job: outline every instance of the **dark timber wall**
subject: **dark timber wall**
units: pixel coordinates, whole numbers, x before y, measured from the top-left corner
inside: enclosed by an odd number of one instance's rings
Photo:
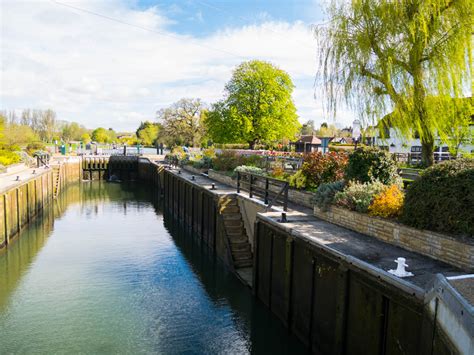
[[[229,267],[233,268],[232,258],[229,245],[224,230],[222,217],[218,212],[220,204],[228,194],[221,194],[218,192],[212,191],[196,184],[171,171],[165,170],[163,166],[153,163],[146,158],[140,158],[138,166],[138,176],[140,180],[147,181],[158,188],[158,192],[163,198],[164,208],[166,212],[181,224],[190,230],[198,243],[208,248],[211,254],[219,258]]]
[[[338,254],[320,245],[311,243],[302,237],[293,235],[282,227],[274,224],[262,217],[257,217],[255,225],[253,280],[253,292],[271,311],[315,353],[320,354],[441,354],[456,353],[455,349],[436,324],[434,315],[429,311],[424,299],[424,291],[406,282],[390,280],[376,269],[357,259]],[[144,163],[139,169],[139,177],[160,185],[163,191],[165,210],[191,229],[193,237],[206,246],[229,266],[229,249],[223,236],[218,210],[220,199],[225,198],[169,171],[159,169],[157,165]]]
[[[261,219],[257,219],[254,260],[254,293],[263,302],[309,347],[316,353],[329,354],[437,354],[450,353],[453,349],[441,333],[435,330],[424,302],[424,295],[417,289],[404,285],[397,286],[378,275],[375,269],[371,272],[344,258],[292,235]]]
[[[136,156],[88,156],[83,158],[82,162],[83,180],[106,180],[113,176],[120,180],[130,181],[131,180],[136,180],[138,171],[138,164],[139,158]]]

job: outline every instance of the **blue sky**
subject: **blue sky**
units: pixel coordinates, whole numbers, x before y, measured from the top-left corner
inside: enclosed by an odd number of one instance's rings
[[[267,20],[291,22],[301,21],[309,25],[322,20],[322,9],[319,2],[308,0],[304,1],[278,0],[236,0],[232,1],[200,0],[169,1],[157,0],[140,0],[131,2],[131,6],[141,9],[157,6],[163,10],[166,16],[176,22],[169,27],[178,33],[205,36],[227,27],[239,27],[245,25],[257,24]]]
[[[314,84],[318,52],[311,26],[324,20],[319,0],[293,1],[274,0],[238,1],[190,0],[2,0],[1,5],[1,45],[0,109],[20,111],[25,108],[54,109],[60,119],[77,121],[91,128],[99,126],[115,127],[119,130],[134,130],[142,120],[154,120],[156,111],[184,97],[199,97],[208,105],[222,98],[224,85],[230,79],[233,69],[244,60],[259,59],[268,61],[289,73],[295,85],[293,97],[301,123],[311,119],[318,124],[327,121],[343,126],[351,123],[354,115],[342,109],[334,122],[324,111],[322,101]]]

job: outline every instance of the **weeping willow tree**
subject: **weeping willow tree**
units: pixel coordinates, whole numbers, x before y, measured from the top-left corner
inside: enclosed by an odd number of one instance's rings
[[[428,108],[429,97],[445,98],[455,98],[472,95],[472,41],[474,10],[474,0],[332,0],[328,6],[330,21],[325,25],[317,27],[315,31],[320,47],[318,76],[326,99],[328,109],[335,114],[337,106],[342,102],[357,111],[365,122],[373,123],[392,110],[390,123],[403,137],[412,138],[415,132],[420,136],[422,147],[422,160],[425,165],[433,164],[433,153],[436,133],[447,137],[446,126],[443,122],[446,115],[438,115]]]

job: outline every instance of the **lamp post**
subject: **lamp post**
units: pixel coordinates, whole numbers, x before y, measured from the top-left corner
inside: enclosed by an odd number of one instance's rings
[[[357,149],[357,144],[360,139],[361,134],[360,121],[357,119],[353,121],[352,133],[352,137],[355,143],[355,148],[353,149]]]

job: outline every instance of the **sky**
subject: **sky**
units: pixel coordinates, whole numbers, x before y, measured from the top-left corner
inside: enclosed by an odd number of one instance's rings
[[[156,120],[156,111],[168,106],[182,98],[201,98],[207,105],[223,98],[225,85],[231,77],[233,69],[241,62],[256,59],[268,61],[289,73],[295,85],[293,96],[300,122],[314,120],[317,126],[324,121],[341,126],[351,125],[354,115],[348,111],[340,110],[335,120],[323,111],[322,96],[314,84],[317,67],[317,47],[311,28],[324,20],[322,0],[182,0],[0,0],[1,26],[0,47],[1,51],[0,106],[1,110],[43,109],[50,108],[56,111],[59,119],[79,122],[89,128],[99,127],[112,127],[118,131],[134,131],[142,120]]]

